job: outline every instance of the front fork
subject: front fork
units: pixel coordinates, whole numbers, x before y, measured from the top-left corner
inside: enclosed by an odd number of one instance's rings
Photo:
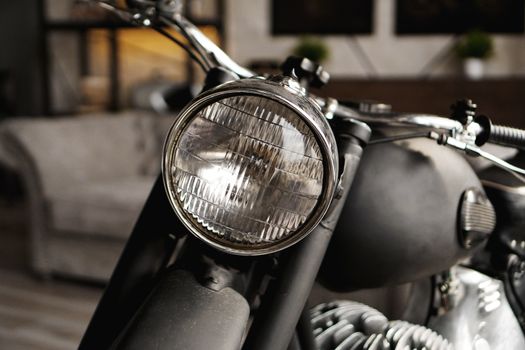
[[[130,237],[80,345],[78,350],[117,348],[121,349],[136,348],[132,344],[145,337],[142,327],[150,327],[153,323],[157,336],[162,337],[159,328],[169,332],[172,325],[179,325],[180,330],[184,330],[188,323],[180,321],[182,317],[202,326],[209,327],[205,320],[220,318],[221,293],[225,290],[233,291],[229,297],[225,298],[244,310],[238,296],[248,301],[253,311],[253,323],[246,334],[247,321],[243,321],[244,311],[235,317],[242,322],[230,322],[216,331],[232,334],[245,334],[244,349],[286,349],[292,338],[341,212],[358,166],[364,146],[368,140],[363,134],[370,130],[367,126],[348,120],[337,125],[341,166],[342,171],[334,199],[327,214],[310,235],[290,249],[273,255],[255,258],[233,256],[214,250],[187,233],[186,229],[173,213],[165,193],[159,176]],[[188,313],[178,312],[169,315],[160,311],[172,306],[174,311],[183,305],[185,300],[195,300],[194,310]],[[218,306],[216,310],[207,308],[206,317],[202,317],[201,308],[206,300],[214,300]],[[167,299],[169,293],[174,296],[171,304],[164,301],[159,305],[156,299]],[[200,299],[191,294],[205,295],[204,289],[210,291],[210,296]],[[174,254],[176,246],[184,240],[180,254]],[[180,343],[174,338],[173,342],[164,344],[168,348]],[[171,322],[156,322],[154,318],[162,318]],[[210,340],[211,347],[222,339]],[[182,271],[190,272],[194,280],[187,276]],[[202,344],[201,339],[195,338],[195,343]]]
[[[337,223],[356,172],[363,150],[363,142],[350,133],[343,133],[346,129],[340,129],[339,142],[338,146],[341,153],[342,171],[334,199],[327,213],[319,225],[302,241],[285,252],[280,260],[280,266],[276,278],[272,281],[262,299],[261,304],[255,316],[243,348],[253,350],[286,349],[293,336],[301,314],[313,285],[332,235]]]

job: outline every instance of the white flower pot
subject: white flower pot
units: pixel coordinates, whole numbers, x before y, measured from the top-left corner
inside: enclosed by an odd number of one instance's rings
[[[467,78],[473,80],[478,80],[482,78],[484,73],[484,62],[482,59],[476,58],[469,58],[464,60],[464,71]]]

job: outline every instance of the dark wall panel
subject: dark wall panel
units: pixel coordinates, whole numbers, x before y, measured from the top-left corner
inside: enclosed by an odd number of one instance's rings
[[[2,103],[10,114],[25,115],[43,114],[42,83],[42,71],[40,50],[41,38],[40,9],[38,0],[17,0],[15,1],[2,1],[0,8],[0,45],[1,49],[0,58],[0,90]]]
[[[440,34],[461,33],[475,29],[479,29],[494,33],[523,33],[524,29],[525,7],[525,1],[520,0],[396,0],[396,33],[401,34]]]
[[[373,1],[345,0],[311,0],[307,1],[299,0],[272,0],[272,31],[274,35],[300,34],[368,34],[372,32],[373,24],[372,20],[373,14]]]

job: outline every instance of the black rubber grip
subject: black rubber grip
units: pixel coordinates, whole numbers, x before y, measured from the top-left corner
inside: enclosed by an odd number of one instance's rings
[[[525,130],[520,129],[506,126],[498,125],[492,125],[488,142],[502,145],[518,147],[518,148],[525,149]]]

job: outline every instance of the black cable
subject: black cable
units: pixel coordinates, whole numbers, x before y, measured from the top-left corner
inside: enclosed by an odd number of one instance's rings
[[[169,39],[178,45],[182,48],[189,54],[191,58],[197,62],[204,72],[207,72],[208,70],[206,66],[198,56],[196,56],[194,52],[185,44],[178,39],[162,28],[158,26],[153,25],[149,27],[155,30]],[[123,18],[123,13],[126,13],[128,16],[133,14],[127,9],[118,7],[113,4],[109,4],[101,1],[94,2],[104,8]],[[128,18],[123,19],[136,25],[138,24],[133,21]]]
[[[300,346],[300,349],[305,350],[313,350],[317,349],[315,340],[309,311],[306,304],[302,311],[296,329],[296,334],[298,338]]]
[[[434,312],[434,305],[436,294],[436,288],[437,284],[435,275],[430,276],[430,297],[427,314],[425,318],[424,325],[428,326],[429,323],[432,316]]]
[[[372,140],[368,142],[368,145],[378,144],[397,141],[402,140],[415,138],[428,137],[428,131],[424,131],[426,132],[421,132],[405,134],[381,138]]]
[[[159,27],[152,27],[152,28],[172,41],[178,45],[186,51],[194,61],[196,61],[201,68],[204,72],[207,72],[208,70],[200,58],[198,58],[192,50],[185,44],[165,30]]]
[[[513,276],[515,272],[516,266],[512,266],[504,275],[503,281],[505,290],[510,289],[510,296],[514,302],[510,302],[511,307],[516,315],[518,320],[518,322],[523,331],[525,331],[525,323],[523,319],[524,313],[524,309],[522,301],[520,297],[520,294],[516,287],[516,285],[512,282]],[[508,293],[505,294],[509,297]]]
[[[162,54],[157,52],[153,50],[147,49],[143,46],[139,44],[136,44],[130,41],[126,40],[124,40],[120,38],[119,40],[119,44],[127,46],[134,49],[136,49],[141,52],[140,53],[155,59],[160,59],[172,62],[174,61],[174,57],[170,55],[166,54]],[[150,62],[152,61],[147,61]]]

